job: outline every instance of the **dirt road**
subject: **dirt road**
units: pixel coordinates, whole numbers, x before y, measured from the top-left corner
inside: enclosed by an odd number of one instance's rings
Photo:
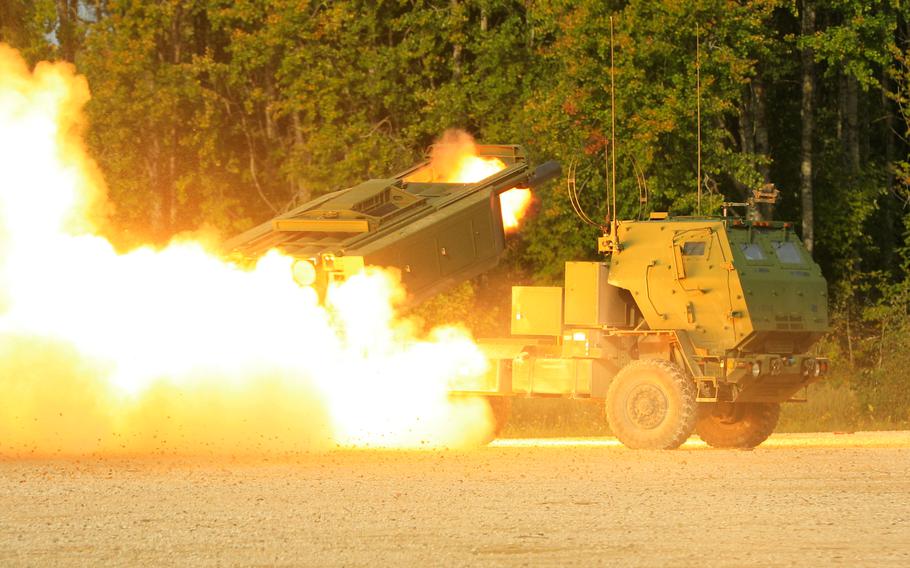
[[[0,462],[0,566],[41,565],[412,565],[489,565],[740,566],[829,565],[910,566],[910,432],[845,435],[778,435],[755,451],[717,451],[694,441],[675,452],[628,451],[610,439],[505,440],[472,452],[343,451],[274,460],[106,459]]]

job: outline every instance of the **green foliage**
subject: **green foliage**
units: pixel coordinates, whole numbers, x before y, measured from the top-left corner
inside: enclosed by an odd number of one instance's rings
[[[900,0],[837,0],[828,3],[826,15],[832,23],[812,37],[803,38],[802,44],[813,47],[818,60],[826,63],[826,72],[830,78],[840,71],[854,77],[866,89],[881,86],[876,71],[891,64],[891,55],[889,51],[901,11]]]
[[[894,65],[888,69],[887,75],[894,85],[893,89],[887,92],[888,97],[897,105],[899,121],[898,131],[904,140],[910,139],[910,52],[905,46],[894,45],[891,49],[891,53],[894,59]],[[910,214],[906,208],[910,201],[910,158],[905,151],[894,163],[895,187],[893,191],[898,201],[904,205],[905,220]],[[903,243],[898,246],[903,260],[903,268],[905,273],[910,267],[910,239],[905,239]],[[906,219],[904,224],[905,228],[910,225]]]
[[[56,22],[55,0],[4,0],[0,5],[0,41],[10,44],[19,49],[26,61],[33,64],[40,60],[53,58],[55,54],[54,46],[45,38],[53,32]]]
[[[430,328],[442,325],[463,325],[476,332],[496,325],[497,320],[495,311],[484,310],[478,309],[478,287],[476,282],[468,281],[461,284],[453,289],[428,300],[415,309],[412,314],[423,322],[425,328]]]
[[[646,215],[649,210],[668,210],[681,215],[696,211],[697,166],[696,73],[696,32],[700,43],[702,146],[702,166],[708,192],[702,211],[717,214],[724,194],[742,201],[741,189],[760,186],[756,155],[741,152],[730,128],[740,111],[736,103],[743,89],[757,72],[757,57],[769,51],[771,40],[765,32],[776,2],[751,2],[741,6],[718,1],[696,3],[630,2],[622,10],[607,3],[577,2],[561,14],[553,42],[541,49],[541,65],[548,69],[549,81],[543,81],[526,104],[526,113],[544,153],[568,163],[576,160],[579,184],[585,186],[582,201],[591,218],[603,219],[607,216],[605,152],[609,150],[611,119],[610,64],[610,16],[614,18],[615,113],[616,117],[618,214],[623,218]],[[539,268],[538,273],[547,279],[560,270],[558,259],[591,257],[596,230],[577,230],[579,224],[558,192],[543,193],[545,206],[530,233],[529,261]]]
[[[510,418],[503,432],[503,437],[510,438],[576,436],[609,436],[610,431],[604,416],[605,410],[602,402],[576,399],[560,399],[518,398],[513,401]]]
[[[895,284],[880,279],[877,292],[883,295],[878,302],[862,311],[860,325],[857,330],[857,346],[853,364],[861,376],[855,385],[863,408],[872,416],[882,419],[896,421],[910,421],[910,398],[906,370],[910,364],[910,296],[910,284],[906,281]]]
[[[855,392],[846,384],[828,380],[810,386],[806,394],[807,398],[806,402],[782,404],[780,420],[776,432],[816,432],[820,431],[837,432],[854,432],[859,430],[888,429],[894,426],[889,423],[870,421],[862,408]]]

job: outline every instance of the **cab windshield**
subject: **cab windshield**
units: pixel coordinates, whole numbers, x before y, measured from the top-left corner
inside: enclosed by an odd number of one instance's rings
[[[776,241],[772,241],[772,246],[777,257],[780,262],[786,264],[802,264],[803,260],[801,255],[798,249],[794,243],[787,241],[780,242]]]
[[[756,243],[740,243],[740,249],[746,259],[750,261],[760,261],[766,258],[760,246]]]

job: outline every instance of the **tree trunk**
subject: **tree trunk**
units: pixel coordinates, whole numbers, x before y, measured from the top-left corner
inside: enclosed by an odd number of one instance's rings
[[[754,135],[753,118],[752,89],[751,85],[747,85],[743,90],[742,95],[742,101],[739,116],[739,129],[741,153],[750,160],[754,157]],[[735,187],[739,194],[741,201],[747,201],[751,194],[750,189],[745,184],[738,180],[734,180]]]
[[[845,94],[844,98],[845,104],[844,113],[845,117],[845,135],[844,139],[848,165],[850,171],[854,176],[858,174],[860,170],[860,145],[858,111],[858,83],[856,79],[853,75],[847,75],[843,84],[845,89]]]
[[[755,152],[761,159],[757,169],[762,176],[764,184],[771,182],[770,175],[769,156],[770,150],[768,127],[766,117],[766,92],[764,82],[759,74],[753,81],[753,91],[754,95],[753,100],[755,144]]]
[[[152,136],[150,146],[146,155],[146,167],[148,187],[153,188],[161,187],[160,159],[162,152],[160,146],[160,142],[158,136]],[[151,194],[150,204],[147,210],[147,222],[152,234],[156,236],[162,232],[163,222],[162,218],[163,206],[161,193],[153,190]]]
[[[59,47],[59,53],[61,58],[70,62],[74,61],[77,48],[77,31],[76,27],[77,23],[78,0],[56,0],[56,7],[58,24],[56,32],[56,37]]]
[[[757,170],[760,174],[764,184],[770,183],[770,148],[766,112],[766,92],[764,83],[760,73],[753,79],[753,111],[755,152],[758,159]],[[773,216],[774,204],[764,203],[755,206],[757,217],[762,220],[771,220]]]
[[[452,52],[452,64],[453,76],[456,80],[460,78],[462,73],[461,64],[463,46],[461,43],[461,34],[462,26],[459,0],[451,0],[450,5],[454,22],[456,26],[453,31],[456,38],[453,45]]]
[[[895,232],[894,205],[894,182],[895,142],[893,133],[894,123],[891,101],[888,95],[890,84],[889,77],[886,69],[882,69],[881,78],[881,102],[884,115],[881,134],[885,143],[886,194],[882,197],[883,205],[880,209],[883,215],[882,261],[887,270],[891,270],[894,265],[894,251],[896,239]]]
[[[747,86],[743,91],[743,97],[742,104],[739,115],[739,122],[741,150],[743,154],[750,155],[754,153],[754,132],[752,116],[753,114],[751,101],[752,97],[751,86]]]
[[[168,178],[165,187],[166,227],[168,239],[177,227],[178,214],[177,181],[179,176],[178,171],[178,158],[180,142],[177,126],[177,120],[171,120],[168,129],[169,151],[167,173]],[[182,9],[178,6],[175,11],[171,25],[171,59],[170,63],[176,70],[182,63],[183,45],[181,32],[182,24]],[[179,115],[180,109],[175,106],[172,113],[175,118]]]
[[[802,82],[801,113],[800,180],[800,189],[802,212],[802,235],[806,248],[811,254],[814,249],[813,177],[813,145],[815,77],[814,70],[814,51],[809,47],[804,47],[801,51]],[[802,4],[801,25],[801,35],[805,38],[809,37],[815,33],[815,8],[813,0],[803,0]]]
[[[304,151],[304,140],[299,111],[291,113],[294,138],[296,166],[292,172],[294,187],[294,192],[293,199],[298,203],[304,203],[310,200],[311,196],[310,192],[306,186],[300,173],[301,167],[299,160]]]
[[[273,74],[271,70],[267,69],[264,79],[265,83],[266,99],[262,109],[265,128],[266,139],[270,144],[276,139],[276,128],[272,113],[272,106],[276,98],[275,90],[272,78]]]
[[[35,8],[27,6],[26,0],[17,0],[12,2],[8,1],[0,2],[0,42],[4,42],[21,48],[32,44],[33,39],[28,29],[28,20],[33,17],[29,12]]]
[[[249,166],[249,173],[254,186],[260,198],[272,212],[273,214],[277,214],[279,210],[267,197],[259,180],[258,173],[258,167],[256,161],[256,154],[252,136],[247,121],[242,111],[240,114],[241,126],[245,136],[248,150]]]
[[[168,161],[168,173],[166,201],[167,211],[167,223],[168,239],[177,227],[178,213],[177,180],[179,176],[178,170],[179,136],[176,124],[173,123],[169,128],[170,149]]]

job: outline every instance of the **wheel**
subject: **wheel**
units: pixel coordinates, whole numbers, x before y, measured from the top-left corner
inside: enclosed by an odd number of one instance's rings
[[[677,365],[665,360],[637,360],[629,363],[613,378],[609,387],[606,400],[606,417],[613,434],[627,447],[635,449],[676,449],[693,433],[696,415],[696,390],[694,384]]]
[[[779,420],[780,403],[701,403],[698,408],[696,426],[696,432],[708,445],[718,448],[752,448],[760,444],[768,438],[774,430]]]
[[[512,400],[510,397],[502,396],[490,396],[485,398],[489,407],[492,418],[493,429],[487,441],[487,443],[499,437],[507,424],[511,414]]]

